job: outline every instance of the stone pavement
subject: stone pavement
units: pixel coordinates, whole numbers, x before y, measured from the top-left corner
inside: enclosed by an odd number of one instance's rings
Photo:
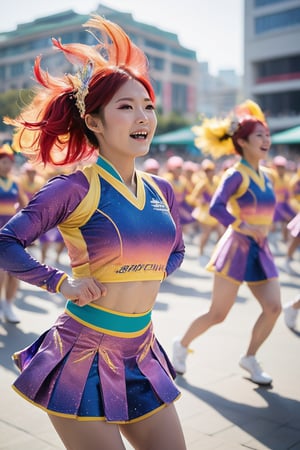
[[[300,450],[300,333],[287,330],[281,315],[272,333],[257,355],[266,371],[272,374],[275,383],[269,388],[256,386],[247,379],[247,374],[238,365],[239,356],[247,346],[251,328],[259,313],[259,308],[246,286],[242,286],[235,304],[226,320],[213,328],[193,342],[194,353],[189,356],[187,374],[183,377],[177,377],[176,381],[182,392],[182,396],[176,404],[185,434],[188,450],[228,450],[245,449]],[[13,352],[29,344],[50,325],[63,308],[64,302],[61,296],[48,294],[28,285],[22,284],[17,300],[22,322],[16,326],[0,322],[0,450],[51,450],[63,448],[46,415],[14,393],[10,386],[17,374],[10,357]],[[193,318],[208,308],[212,284],[212,276],[199,264],[196,244],[188,244],[184,263],[181,268],[163,283],[153,315],[153,319],[157,336],[170,355],[173,337],[183,332]],[[280,272],[283,304],[292,299],[299,293],[299,276],[287,274],[284,267],[284,248],[279,239],[274,239],[273,247]],[[294,270],[300,272],[300,265],[298,261],[294,263]],[[67,256],[63,255],[63,267],[67,262]],[[300,331],[300,316],[298,327]]]

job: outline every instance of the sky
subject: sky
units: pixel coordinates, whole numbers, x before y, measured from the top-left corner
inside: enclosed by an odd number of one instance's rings
[[[19,23],[29,22],[37,18],[42,17],[71,9],[77,13],[88,14],[96,9],[100,3],[108,7],[124,12],[128,12],[132,14],[135,20],[155,26],[164,30],[177,34],[180,44],[196,52],[198,61],[207,61],[209,65],[209,72],[215,76],[219,70],[228,69],[234,69],[238,74],[243,74],[243,0],[120,0],[106,0],[102,2],[95,0],[6,0],[5,5],[1,10],[0,27],[0,32],[14,30]]]

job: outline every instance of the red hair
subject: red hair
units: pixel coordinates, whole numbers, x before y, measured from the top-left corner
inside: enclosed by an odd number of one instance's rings
[[[87,128],[83,115],[88,114],[99,113],[100,109],[104,108],[121,86],[128,80],[133,78],[142,83],[146,89],[151,100],[155,102],[155,94],[148,76],[148,61],[142,50],[135,46],[124,31],[118,25],[95,15],[85,25],[92,28],[101,33],[101,41],[97,39],[97,44],[93,46],[77,43],[64,45],[56,39],[52,39],[54,46],[59,49],[72,64],[83,67],[90,64],[91,74],[86,82],[79,75],[66,74],[61,77],[54,77],[41,68],[41,57],[36,58],[34,68],[34,74],[39,86],[31,103],[25,107],[18,118],[14,120],[8,118],[4,119],[5,123],[16,126],[13,144],[16,149],[22,151],[26,156],[33,157],[36,161],[58,165],[64,165],[73,163],[89,157],[98,146],[96,136]],[[78,108],[77,95],[85,82],[87,90],[81,98],[83,105],[84,113]]]
[[[265,128],[269,129],[266,123],[262,121],[257,119],[256,117],[252,117],[248,116],[240,121],[238,125],[237,129],[232,136],[232,140],[235,150],[239,155],[243,155],[243,151],[241,147],[238,142],[239,138],[240,139],[248,140],[249,135],[253,133],[257,124],[262,124]]]

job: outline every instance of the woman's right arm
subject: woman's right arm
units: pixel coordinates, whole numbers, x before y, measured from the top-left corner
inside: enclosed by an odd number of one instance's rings
[[[238,190],[242,182],[242,175],[238,171],[229,169],[223,176],[218,187],[215,192],[212,198],[210,205],[210,214],[214,217],[226,228],[230,225],[239,220],[239,218],[230,213],[228,209],[227,210],[227,205],[230,199]]]
[[[62,271],[52,267],[42,264],[34,258],[26,251],[26,247],[37,239],[48,230],[55,227],[66,219],[72,211],[76,208],[88,191],[89,186],[86,178],[81,172],[77,172],[68,176],[61,175],[50,180],[34,197],[27,206],[18,212],[0,231],[0,268],[8,272],[19,279],[47,290],[50,292],[57,292],[62,282],[66,279],[67,275]]]

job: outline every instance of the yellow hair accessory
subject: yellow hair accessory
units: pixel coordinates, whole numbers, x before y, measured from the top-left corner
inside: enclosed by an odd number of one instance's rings
[[[231,124],[229,117],[224,119],[210,118],[205,118],[200,126],[194,126],[192,129],[196,136],[195,139],[195,146],[201,149],[203,153],[207,153],[211,155],[215,160],[225,155],[230,155],[234,153],[234,149],[231,137],[228,132]]]
[[[266,123],[265,117],[260,107],[254,101],[247,99],[246,101],[235,107],[233,111],[229,113],[227,117],[223,118],[204,118],[200,126],[194,126],[192,129],[196,136],[195,139],[195,146],[199,148],[204,153],[210,154],[215,159],[221,158],[223,156],[235,154],[235,149],[233,144],[232,137],[243,121],[248,118],[253,118],[264,123]]]
[[[240,120],[247,117],[248,116],[253,117],[260,121],[264,123],[266,122],[265,116],[258,104],[253,101],[249,99],[246,100],[246,101],[236,107],[234,112],[235,114]]]

